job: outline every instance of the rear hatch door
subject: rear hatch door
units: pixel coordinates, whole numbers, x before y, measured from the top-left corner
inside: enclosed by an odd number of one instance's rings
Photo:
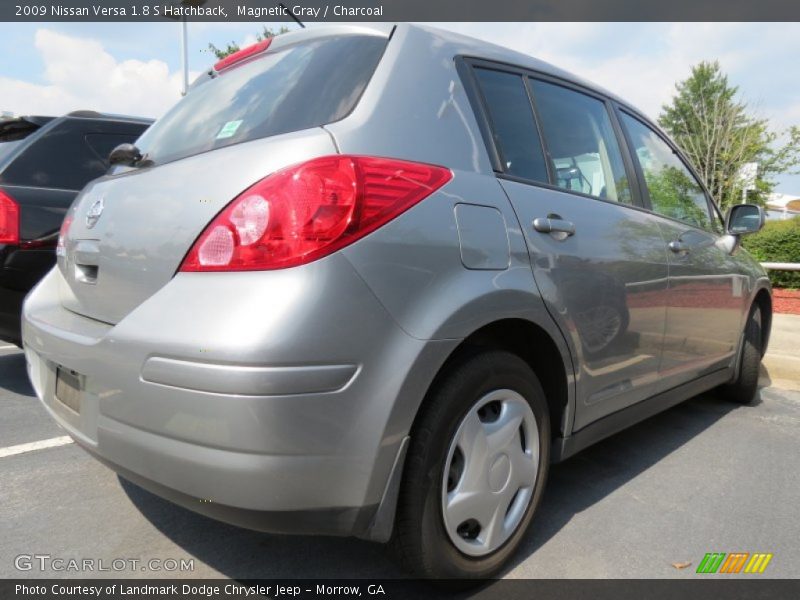
[[[335,147],[325,130],[317,129],[235,146],[177,161],[155,168],[139,170],[93,182],[81,194],[71,214],[72,220],[63,255],[57,260],[66,285],[62,286],[61,301],[63,306],[74,312],[112,324],[116,323],[164,285],[174,276],[188,250],[206,226],[220,210],[241,192],[266,175],[285,166],[315,156],[335,153]]]
[[[387,34],[347,28],[341,33],[286,35],[287,41],[273,43],[269,50],[195,84],[189,94],[145,132],[137,144],[145,157],[138,167],[116,173],[90,183],[78,197],[69,215],[72,219],[58,263],[64,280],[60,302],[69,310],[114,325],[173,278],[188,250],[214,216],[243,191],[274,171],[308,159],[337,153],[333,139],[321,126],[346,117],[358,101],[385,49]]]

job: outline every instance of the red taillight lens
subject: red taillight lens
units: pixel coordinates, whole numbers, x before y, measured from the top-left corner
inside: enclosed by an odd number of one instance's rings
[[[273,38],[268,38],[239,50],[227,56],[214,64],[214,70],[218,72],[238,62],[267,50]]]
[[[182,264],[180,271],[234,271],[279,269],[308,263],[348,245],[385,224],[428,196],[451,179],[453,173],[442,167],[391,159],[354,156],[331,156],[316,159],[277,172],[260,181],[241,194],[215,218],[197,240]]]
[[[19,244],[19,208],[16,202],[4,191],[0,190],[0,244],[11,244],[15,245]]]
[[[66,252],[65,239],[69,230],[69,228],[73,220],[72,214],[67,214],[62,223],[59,233],[56,249],[56,255],[62,257],[66,256]]]

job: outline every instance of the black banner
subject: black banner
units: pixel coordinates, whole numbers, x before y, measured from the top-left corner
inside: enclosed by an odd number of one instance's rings
[[[281,2],[266,0],[50,0],[38,2],[34,0],[3,0],[0,4],[0,21],[92,21],[96,22],[143,21],[161,21],[167,19],[186,19],[190,21],[232,22],[237,21],[284,22],[298,19],[304,22],[369,21],[384,22],[407,21],[429,22],[440,21],[680,21],[800,21],[800,3],[796,0],[481,0],[341,0],[333,2],[322,0],[288,0]]]
[[[180,580],[85,579],[63,580],[0,580],[0,598],[40,600],[137,600],[145,598],[152,600],[251,600],[262,598],[277,600],[351,600],[357,598],[384,600],[426,599],[529,600],[535,598],[543,600],[690,600],[694,599],[757,600],[793,600],[800,597],[800,580],[761,579],[757,575],[726,578],[688,573],[685,579],[665,580],[582,579],[578,580],[533,580],[511,579],[476,582],[401,580]]]

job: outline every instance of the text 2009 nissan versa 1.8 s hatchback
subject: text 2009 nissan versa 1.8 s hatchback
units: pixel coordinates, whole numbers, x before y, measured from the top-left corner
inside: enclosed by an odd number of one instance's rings
[[[684,399],[718,386],[733,400],[747,403],[756,391],[757,371],[770,329],[771,291],[762,268],[739,247],[739,236],[759,229],[764,218],[758,206],[739,205],[724,220],[680,152],[650,121],[623,101],[534,58],[456,35],[404,24],[384,32],[345,26],[282,35],[224,60],[195,84],[189,94],[146,132],[111,174],[90,184],[75,201],[63,228],[57,266],[28,297],[24,307],[24,344],[33,386],[51,413],[83,447],[126,478],[183,506],[225,521],[265,531],[349,535],[393,543],[408,566],[428,577],[483,577],[496,574],[520,542],[542,496],[548,464]]]

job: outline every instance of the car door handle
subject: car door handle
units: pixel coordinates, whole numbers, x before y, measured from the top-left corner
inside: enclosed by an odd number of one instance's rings
[[[680,253],[684,253],[689,251],[689,247],[685,244],[679,240],[674,240],[669,242],[668,246],[669,250],[676,254]]]
[[[575,224],[560,218],[548,217],[546,218],[536,218],[533,222],[533,227],[537,232],[544,233],[558,233],[565,234],[565,237],[571,236],[575,234]]]

